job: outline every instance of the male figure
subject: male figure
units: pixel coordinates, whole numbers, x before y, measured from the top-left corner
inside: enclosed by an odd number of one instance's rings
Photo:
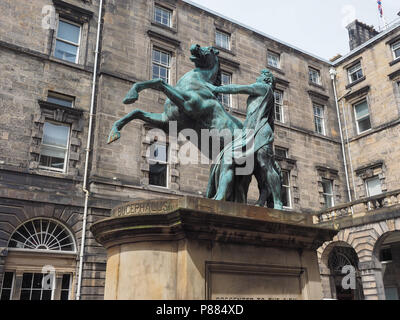
[[[257,205],[264,206],[270,193],[272,193],[275,209],[282,209],[281,192],[282,181],[281,180],[281,172],[279,166],[275,161],[273,151],[274,131],[274,112],[275,102],[274,98],[275,78],[269,70],[264,69],[254,84],[248,85],[229,85],[218,87],[211,85],[208,87],[216,94],[248,94],[246,119],[244,123],[244,140],[247,141],[254,139],[254,143],[253,147],[245,152],[245,157],[248,157],[250,152],[254,158],[255,162],[254,174],[257,180],[260,194]],[[248,188],[250,180],[243,177],[241,178],[235,177],[235,163],[229,164],[222,162],[213,167],[211,173],[207,192],[207,196],[216,200],[238,201],[238,192],[239,194],[239,202],[243,202],[243,199],[247,199]],[[234,148],[228,146],[223,152],[228,152]],[[240,195],[243,191],[245,195]]]

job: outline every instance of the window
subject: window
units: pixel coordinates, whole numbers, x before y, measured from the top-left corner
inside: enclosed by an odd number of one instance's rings
[[[375,176],[375,177],[368,179],[365,180],[365,184],[367,192],[367,196],[370,197],[381,194],[382,192],[381,182],[378,176]]]
[[[156,186],[167,187],[167,183],[168,165],[167,163],[168,159],[167,152],[168,154],[168,149],[167,145],[162,144],[158,143],[153,143],[150,148],[149,171],[149,184]]]
[[[60,105],[66,107],[70,107],[72,108],[74,103],[74,99],[72,97],[68,97],[60,94],[54,93],[49,93],[48,98],[47,96],[47,101],[52,103]]]
[[[166,9],[159,6],[155,6],[154,13],[154,21],[163,25],[170,27],[172,26],[171,22],[172,12],[171,10]]]
[[[268,65],[271,66],[275,68],[280,68],[280,55],[276,53],[271,52],[269,51],[267,55]]]
[[[44,278],[45,274],[41,273],[24,273],[23,275],[22,282],[20,300],[52,300],[53,296],[54,283],[53,274],[48,278]]]
[[[393,55],[395,60],[399,58],[400,58],[400,41],[397,42],[392,45],[392,47]]]
[[[334,206],[333,184],[333,181],[331,180],[326,179],[322,179],[323,195],[325,204],[325,208],[329,208]]]
[[[70,296],[70,292],[71,280],[72,278],[70,274],[64,274],[62,278],[61,287],[61,293],[60,300],[69,300]]]
[[[314,113],[315,133],[316,132],[320,134],[325,135],[324,115],[324,107],[320,105],[316,105],[316,103],[313,107]]]
[[[275,155],[281,158],[286,158],[284,159],[288,158],[288,149],[276,146],[275,149]]]
[[[64,60],[74,63],[78,63],[79,51],[80,40],[81,34],[81,26],[64,20],[59,20],[59,23],[57,32],[55,49],[54,54],[55,57]]]
[[[9,248],[35,250],[69,251],[74,253],[75,247],[73,237],[67,229],[60,224],[52,220],[38,218],[29,221],[25,223],[14,232],[8,245]]]
[[[156,79],[160,78],[166,82],[167,83],[169,83],[170,79],[170,65],[171,55],[168,53],[157,49],[153,49],[152,58],[152,79]]]
[[[348,69],[349,82],[352,83],[362,78],[363,78],[363,73],[361,65],[361,62],[358,63],[352,67]]]
[[[280,122],[282,123],[284,122],[283,107],[283,92],[279,90],[275,90],[274,94],[275,96],[275,120]]]
[[[312,83],[319,85],[321,85],[321,82],[320,71],[313,68],[309,68],[309,81]]]
[[[0,300],[11,300],[12,296],[13,289],[14,283],[14,273],[12,272],[5,272],[3,278],[3,282],[2,287],[0,293]]]
[[[216,41],[216,46],[229,50],[230,50],[230,35],[228,34],[217,30],[216,32],[216,36],[215,43]]]
[[[218,99],[224,107],[229,108],[231,107],[232,96],[229,94],[219,94],[218,97]],[[222,72],[221,75],[221,85],[228,85],[232,83],[232,75],[228,73],[224,72]]]
[[[68,149],[70,131],[70,127],[67,125],[45,121],[43,128],[43,134],[40,152],[39,165],[40,167],[57,171],[64,172],[66,171],[66,168]]]
[[[389,247],[385,247],[381,249],[380,254],[380,261],[383,262],[391,262],[393,260],[392,255],[392,251],[390,245]]]
[[[290,208],[291,208],[291,201],[290,182],[290,175],[289,171],[282,170],[283,179],[282,183],[282,187],[281,194],[283,207]]]
[[[357,128],[357,130],[358,134],[362,133],[371,129],[371,124],[368,105],[367,100],[365,100],[361,102],[354,105],[354,109]]]

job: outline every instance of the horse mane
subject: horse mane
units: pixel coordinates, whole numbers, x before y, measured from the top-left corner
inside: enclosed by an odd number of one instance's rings
[[[216,55],[216,57],[218,64],[218,69],[217,76],[213,84],[216,86],[221,86],[222,84],[222,72],[220,63],[218,58]]]

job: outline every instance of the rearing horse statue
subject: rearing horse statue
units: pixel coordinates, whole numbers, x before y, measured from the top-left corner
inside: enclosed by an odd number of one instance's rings
[[[201,129],[218,129],[216,130],[228,129],[233,134],[234,130],[243,128],[242,122],[228,113],[221,104],[206,84],[209,83],[216,85],[220,85],[220,65],[218,57],[219,51],[212,47],[200,47],[200,45],[192,45],[190,49],[191,55],[190,60],[195,64],[195,68],[184,75],[177,83],[175,87],[171,86],[161,79],[155,79],[148,81],[135,83],[128,93],[123,101],[124,104],[131,104],[138,100],[140,91],[150,88],[163,92],[168,98],[165,103],[163,113],[152,113],[136,109],[114,123],[108,138],[108,144],[120,138],[121,135],[120,130],[131,121],[135,119],[140,119],[150,124],[167,132],[170,121],[177,121],[178,131],[188,128],[193,129],[197,134],[200,139],[201,135]]]

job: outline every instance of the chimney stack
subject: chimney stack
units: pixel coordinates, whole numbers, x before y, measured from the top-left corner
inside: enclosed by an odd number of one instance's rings
[[[346,27],[348,29],[350,50],[352,50],[366,42],[370,39],[374,37],[380,33],[376,31],[373,26],[369,26],[357,20],[355,20]]]

